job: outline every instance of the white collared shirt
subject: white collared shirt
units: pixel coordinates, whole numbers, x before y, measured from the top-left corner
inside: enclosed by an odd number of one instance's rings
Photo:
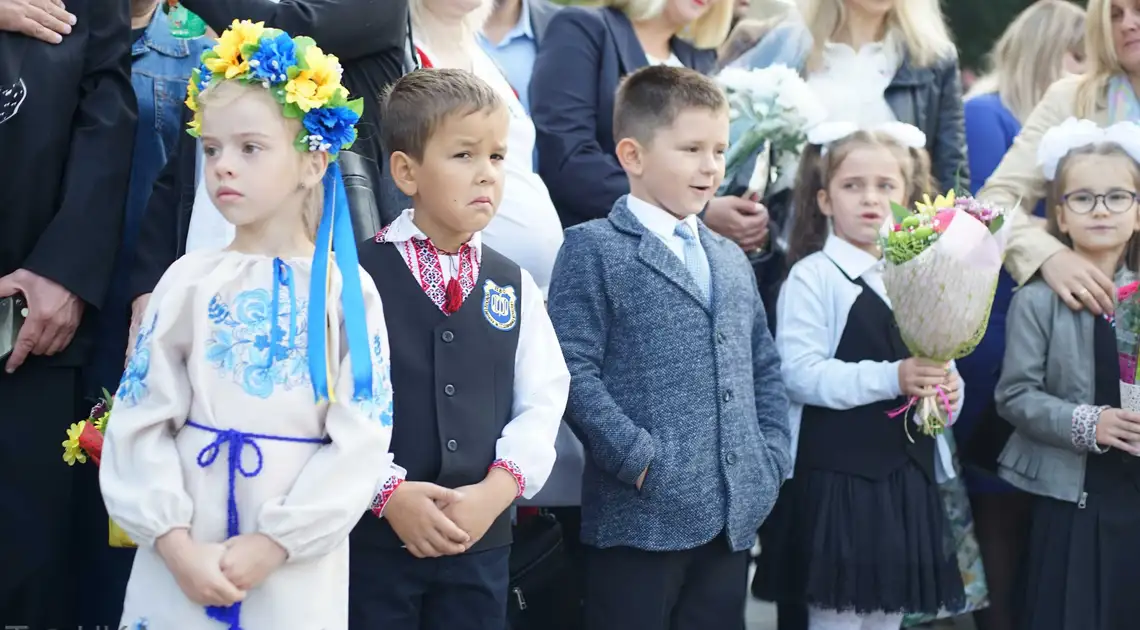
[[[555,441],[567,402],[570,378],[557,337],[545,307],[544,296],[526,269],[520,269],[522,288],[522,312],[520,316],[518,345],[515,356],[513,398],[511,417],[496,444],[496,463],[506,463],[502,467],[515,475],[524,498],[531,498],[539,491],[549,476],[556,458]],[[419,279],[413,250],[402,246],[411,239],[429,240],[413,222],[414,211],[408,208],[376,237],[396,246],[409,268]],[[385,496],[383,486],[393,487],[395,479],[402,479],[405,473],[396,460],[391,477],[383,482],[380,493],[384,498],[373,505],[373,511],[380,512],[390,492]],[[481,263],[482,237],[476,232],[466,245],[475,250],[474,276],[478,276]],[[449,265],[441,264],[446,280],[451,277],[446,269]],[[399,335],[402,331],[390,330],[389,335]]]
[[[683,219],[678,219],[664,210],[646,201],[640,199],[631,194],[626,197],[628,209],[643,226],[662,241],[670,251],[674,253],[683,263],[685,262],[684,245],[685,241],[680,237],[676,235],[675,230],[678,223],[686,223],[700,242],[700,236],[696,215],[691,215]]]
[[[902,393],[899,377],[899,361],[891,362],[866,360],[855,363],[835,359],[835,354],[845,329],[849,312],[863,289],[847,278],[861,279],[890,306],[883,279],[882,261],[833,234],[826,241],[823,250],[810,255],[793,265],[779,295],[777,306],[776,347],[781,360],[781,371],[790,402],[789,415],[793,461],[798,447],[798,436],[804,405],[843,410],[899,397]],[[939,481],[954,477],[949,447],[944,436],[938,436]],[[961,408],[964,396],[959,398],[957,413]]]
[[[822,63],[819,69],[808,74],[807,82],[827,110],[829,121],[851,122],[865,128],[897,119],[885,99],[885,91],[903,62],[903,44],[900,37],[892,30],[883,40],[864,45],[857,51],[847,44],[828,42],[824,45]]]

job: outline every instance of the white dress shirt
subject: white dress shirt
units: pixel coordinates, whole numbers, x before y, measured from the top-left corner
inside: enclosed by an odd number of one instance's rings
[[[903,396],[899,379],[899,361],[891,362],[865,360],[855,363],[835,359],[835,354],[845,329],[849,312],[863,289],[843,275],[861,279],[890,306],[883,279],[881,260],[831,234],[822,249],[793,265],[779,295],[777,307],[776,347],[781,360],[781,370],[790,402],[789,417],[793,462],[797,451],[799,430],[804,405],[843,410]],[[938,478],[940,482],[954,477],[950,450],[944,435],[937,438]],[[960,396],[955,414],[959,413],[965,396]]]
[[[555,441],[568,398],[570,378],[554,329],[545,307],[544,296],[526,269],[520,269],[522,286],[522,312],[520,316],[518,345],[515,356],[513,397],[511,417],[496,444],[496,462],[509,462],[504,468],[516,475],[522,498],[531,498],[542,488],[550,474],[556,458]],[[413,249],[401,246],[409,240],[430,240],[413,222],[414,210],[405,211],[378,235],[378,240],[395,244],[408,267],[419,278],[419,259],[413,259]],[[467,245],[475,251],[474,275],[478,277],[483,238],[476,232]],[[403,479],[405,472],[395,460],[391,477],[382,483],[381,494],[397,479]],[[440,260],[440,268],[447,282],[459,267]],[[389,492],[373,506],[374,512],[381,512]],[[388,331],[398,335],[401,331]]]
[[[819,69],[808,74],[807,82],[827,110],[829,121],[851,122],[863,127],[870,127],[880,123],[894,121],[896,117],[885,100],[884,93],[902,63],[904,50],[902,40],[893,30],[883,40],[864,45],[857,51],[847,44],[828,42],[824,45],[822,64]]]
[[[685,264],[684,245],[685,241],[675,233],[676,226],[680,223],[686,223],[699,242],[700,238],[697,219],[695,215],[688,216],[684,219],[678,219],[664,210],[650,203],[640,199],[631,194],[627,198],[627,207],[643,226],[662,241],[670,251],[675,254]],[[704,244],[699,250],[704,253]]]
[[[556,256],[563,242],[562,226],[546,186],[534,170],[534,149],[536,134],[534,125],[500,68],[482,49],[476,46],[472,52],[472,73],[492,86],[507,105],[510,115],[505,164],[505,180],[502,200],[495,216],[482,232],[482,238],[485,243],[527,271],[537,284],[543,296],[547,293]],[[421,41],[415,44],[428,60],[432,60],[432,53]]]
[[[198,141],[199,147],[197,151],[196,166],[197,185],[187,234],[185,252],[189,253],[195,251],[222,250],[232,242],[235,232],[234,226],[226,220],[210,199],[206,188],[204,170],[206,164]]]

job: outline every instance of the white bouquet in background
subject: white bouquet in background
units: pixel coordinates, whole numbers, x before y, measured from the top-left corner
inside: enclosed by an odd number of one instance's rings
[[[749,191],[763,197],[767,186],[778,179],[792,181],[793,173],[784,178],[780,171],[794,169],[807,141],[807,130],[825,120],[826,110],[796,70],[780,64],[754,69],[734,67],[725,68],[716,78],[726,93],[730,110],[730,146],[727,152],[725,186],[729,186],[740,178],[740,171],[755,162],[755,177],[750,171]]]

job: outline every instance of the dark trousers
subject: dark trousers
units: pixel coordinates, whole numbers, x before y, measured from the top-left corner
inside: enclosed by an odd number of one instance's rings
[[[749,555],[747,551],[733,552],[723,537],[718,536],[711,542],[692,550],[655,552],[625,547],[587,549],[587,575],[585,605],[586,630],[744,630]]]
[[[404,549],[377,549],[350,545],[349,630],[503,630],[506,626],[506,603],[509,584],[509,546],[456,556],[419,559]]]
[[[0,503],[5,509],[0,525],[0,626],[27,626],[31,628],[63,627],[71,622],[71,577],[90,578],[91,567],[73,565],[67,555],[71,513],[73,470],[63,462],[61,444],[71,423],[81,420],[80,377],[78,369],[45,366],[40,358],[33,357],[14,374],[0,373],[0,417],[3,427],[0,431]]]

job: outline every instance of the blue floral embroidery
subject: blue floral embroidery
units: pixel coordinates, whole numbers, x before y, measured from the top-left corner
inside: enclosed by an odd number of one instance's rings
[[[236,382],[247,394],[267,399],[277,386],[287,390],[310,384],[307,363],[307,309],[305,300],[290,300],[288,296],[280,296],[275,322],[271,293],[264,289],[241,291],[234,300],[232,308],[220,295],[213,296],[207,310],[212,330],[205,346],[206,359],[222,376]],[[292,331],[291,322],[296,322]]]
[[[156,311],[149,323],[141,325],[136,341],[134,350],[130,357],[124,370],[116,396],[116,406],[131,407],[135,406],[149,394],[146,379],[149,371],[151,343],[158,315]]]
[[[137,621],[132,630],[148,630],[149,627],[147,619],[145,617]]]
[[[392,426],[393,412],[393,401],[388,364],[382,360],[382,336],[377,332],[373,337],[371,352],[373,368],[372,389],[372,397],[356,401],[361,411],[371,419],[379,421],[382,426],[387,427]]]

